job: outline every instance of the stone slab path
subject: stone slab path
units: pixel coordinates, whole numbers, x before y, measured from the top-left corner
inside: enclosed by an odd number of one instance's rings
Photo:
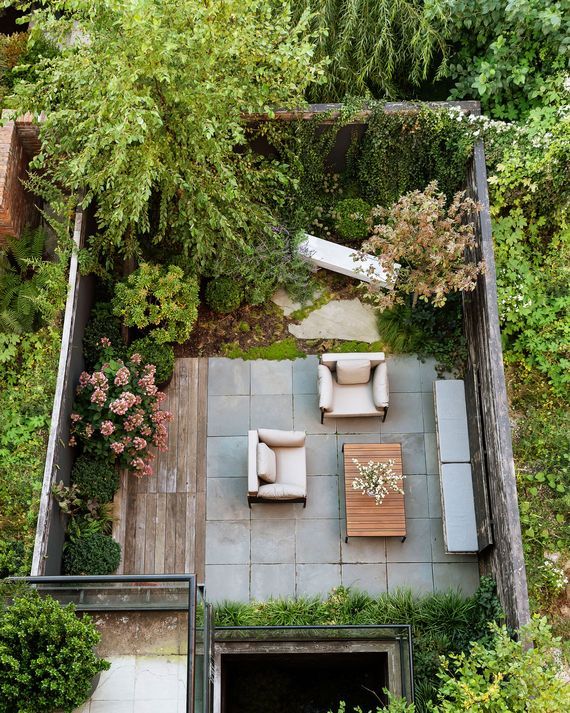
[[[375,313],[372,307],[364,304],[358,299],[351,300],[334,300],[311,312],[301,323],[289,325],[289,332],[298,339],[330,339],[353,340],[371,343],[380,340]]]

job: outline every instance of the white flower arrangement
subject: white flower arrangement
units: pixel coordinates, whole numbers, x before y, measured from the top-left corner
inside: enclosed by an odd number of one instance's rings
[[[405,494],[399,483],[405,476],[396,474],[393,468],[395,461],[389,460],[383,463],[371,460],[366,464],[362,464],[356,459],[351,460],[356,466],[359,476],[353,480],[352,485],[353,489],[359,490],[364,494],[374,498],[377,506],[381,504],[390,491]]]

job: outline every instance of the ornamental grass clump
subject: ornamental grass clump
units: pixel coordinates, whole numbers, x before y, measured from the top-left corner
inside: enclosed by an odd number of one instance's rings
[[[153,445],[160,451],[167,450],[167,423],[172,420],[172,414],[159,408],[166,395],[155,386],[155,365],[149,364],[141,367],[141,355],[134,353],[126,363],[121,360],[106,362],[94,373],[83,372],[80,376],[74,411],[71,415],[71,431],[70,446],[80,444],[85,454],[106,458],[138,476],[151,475],[153,470],[150,464],[154,457],[150,450]]]
[[[364,494],[374,498],[377,505],[381,505],[387,495],[391,492],[395,492],[403,495],[404,492],[400,485],[401,480],[406,476],[397,474],[393,469],[395,461],[391,459],[386,462],[380,462],[371,460],[366,464],[362,464],[356,459],[352,459],[359,473],[359,477],[355,478],[352,483],[353,489],[359,490]]]

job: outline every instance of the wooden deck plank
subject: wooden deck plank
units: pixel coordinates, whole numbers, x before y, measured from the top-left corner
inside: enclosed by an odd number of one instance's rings
[[[166,486],[165,491],[168,493],[176,493],[176,480],[178,449],[178,424],[179,402],[178,396],[179,382],[178,374],[181,367],[180,362],[183,360],[177,360],[175,366],[173,377],[169,387],[169,406],[168,410],[172,412],[173,418],[169,425],[167,460],[166,475]]]
[[[185,536],[185,545],[183,573],[195,573],[195,556],[196,534],[195,526],[196,520],[196,493],[188,493],[186,501]]]
[[[144,573],[145,534],[146,526],[146,493],[137,493],[136,496],[135,545],[134,550],[134,571],[137,573]]]
[[[176,533],[176,505],[177,495],[174,493],[166,493],[166,500],[165,536],[165,547],[164,566],[166,574],[170,574],[175,572],[175,555]]]
[[[155,565],[154,559],[155,555],[156,525],[157,503],[157,495],[154,493],[146,493],[146,514],[145,537],[144,564],[143,569],[145,574],[150,574],[154,573]]]
[[[166,499],[166,493],[157,493],[156,524],[156,529],[154,563],[154,574],[165,574],[165,553]]]
[[[179,573],[184,573],[185,563],[186,535],[186,514],[187,506],[185,494],[181,493],[176,493],[175,504],[175,551],[174,572]]]
[[[346,515],[346,537],[363,536],[406,536],[405,509],[404,495],[391,491],[385,498],[382,505],[378,506],[373,498],[360,492],[352,487],[352,482],[358,475],[357,465],[352,460],[356,460],[363,465],[371,460],[383,462],[394,460],[394,472],[402,477],[402,457],[400,444],[344,444],[344,472]],[[400,486],[403,487],[403,481],[400,479]]]

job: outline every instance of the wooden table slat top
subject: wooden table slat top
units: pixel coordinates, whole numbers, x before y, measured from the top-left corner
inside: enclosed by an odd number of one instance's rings
[[[359,476],[354,458],[361,464],[366,464],[370,461],[386,462],[390,459],[394,461],[393,469],[397,475],[402,476],[402,456],[400,444],[359,444],[345,443],[344,448],[344,472],[346,515],[346,538],[357,536],[398,537],[406,537],[405,508],[404,495],[393,491],[388,494],[380,506],[376,505],[375,499],[352,487],[353,480]],[[403,480],[400,480],[400,486],[403,490]]]

